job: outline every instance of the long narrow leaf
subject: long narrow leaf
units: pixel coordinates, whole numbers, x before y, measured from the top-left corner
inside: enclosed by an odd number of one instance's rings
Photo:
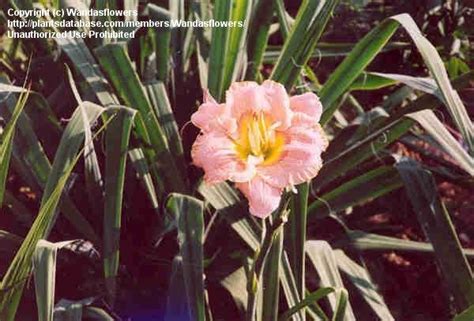
[[[116,288],[115,278],[117,274],[119,265],[119,254],[120,234],[122,211],[122,203],[128,147],[130,134],[133,121],[136,111],[127,108],[120,108],[116,113],[114,117],[109,124],[106,133],[106,161],[105,194],[104,221],[103,226],[104,230],[103,238],[104,242],[103,251],[104,249],[104,275],[110,303],[115,302]]]
[[[460,311],[465,309],[470,305],[474,303],[474,283],[471,268],[461,250],[460,244],[448,213],[444,205],[439,198],[434,180],[430,172],[426,171],[414,161],[408,159],[404,159],[396,165],[404,182],[408,195],[424,233],[430,240],[433,246],[441,270],[455,300],[456,305]]]
[[[172,194],[168,200],[167,205],[167,209],[175,216],[178,227],[178,241],[183,262],[183,273],[185,284],[187,298],[189,306],[190,319],[200,321],[206,319],[205,314],[204,292],[203,251],[203,204],[196,199],[185,195],[176,194]]]
[[[358,43],[351,52],[330,76],[319,93],[324,110],[321,120],[323,124],[327,123],[337,108],[336,102],[349,87],[365,68],[375,57],[395,32],[398,26],[395,21],[387,19],[371,31],[361,40]]]
[[[339,289],[344,289],[344,285],[342,281],[342,278],[339,272],[333,250],[327,242],[323,241],[307,241],[306,246],[306,252],[310,260],[314,266],[321,280],[321,285],[324,287],[333,287]],[[345,311],[343,320],[356,320],[350,304],[348,303]],[[338,299],[337,296],[333,294],[329,294],[328,299],[335,314],[337,310]]]
[[[19,98],[16,105],[11,118],[3,131],[1,135],[0,148],[0,208],[3,203],[3,199],[5,191],[5,186],[9,168],[11,154],[14,134],[17,121],[25,105],[29,95],[28,90],[26,93],[22,93]]]
[[[155,112],[152,108],[146,94],[145,90],[140,81],[137,74],[134,70],[130,58],[127,53],[125,47],[119,44],[111,44],[98,48],[95,52],[98,58],[100,64],[103,68],[118,94],[126,106],[140,111],[135,118],[135,123],[137,134],[145,145],[145,154],[151,164],[155,164],[158,160],[165,169],[161,171],[171,189],[175,191],[184,191],[184,183],[183,178],[171,156],[169,150],[169,146],[162,128],[159,123]],[[160,175],[157,172],[154,177],[157,182],[161,179]]]
[[[208,88],[211,94],[216,100],[221,101],[223,97],[223,93],[226,88],[223,87],[225,74],[227,67],[225,66],[230,30],[229,28],[212,28],[212,34],[209,55]],[[223,0],[215,2],[214,6],[213,19],[220,21],[229,21],[231,17],[231,10],[232,0]]]
[[[363,298],[381,320],[386,321],[391,321],[395,320],[382,297],[377,290],[368,273],[364,268],[352,260],[341,250],[336,250],[334,253],[338,266],[344,273],[348,275],[350,279],[362,295]]]
[[[47,238],[54,224],[56,217],[57,209],[61,196],[62,192],[66,185],[68,179],[78,159],[78,152],[81,144],[84,138],[83,133],[82,116],[79,110],[76,110],[62,137],[43,196],[39,213],[23,242],[14,259],[10,265],[1,283],[0,291],[3,292],[0,298],[0,316],[2,320],[10,321],[14,320],[24,285],[31,269],[31,260],[37,241],[41,239]],[[102,107],[89,103],[85,106],[89,118],[89,122],[92,123],[99,117],[103,110]]]
[[[284,235],[283,230],[279,230],[274,237],[270,251],[266,260],[264,270],[262,276],[263,297],[262,300],[262,320],[275,321],[278,319],[279,295],[279,291],[280,285],[277,281],[280,275],[281,265],[280,266],[282,256]]]
[[[410,252],[432,254],[435,252],[431,243],[422,242],[400,239],[393,237],[364,232],[356,230],[348,231],[349,242],[356,248],[362,251],[397,251]],[[474,259],[474,250],[470,249],[463,249],[462,251],[467,258]]]
[[[403,184],[396,169],[392,166],[381,166],[352,179],[347,181],[324,195],[318,196],[317,200],[310,205],[308,210],[310,216],[321,218],[325,216],[345,209],[352,206],[360,204],[367,201],[381,196],[402,186]]]
[[[283,321],[287,320],[294,314],[308,306],[321,299],[325,297],[331,293],[335,291],[335,289],[330,287],[325,287],[327,288],[321,288],[307,295],[304,300],[303,300],[290,308],[290,309],[280,316],[279,321]]]
[[[273,11],[275,0],[258,0],[255,4],[251,17],[249,29],[251,31],[249,34],[247,44],[248,66],[246,76],[245,78],[249,80],[255,80],[262,62],[265,49],[267,45],[271,20],[273,16]]]
[[[225,89],[229,87],[231,83],[236,80],[238,75],[244,72],[245,55],[244,54],[246,49],[245,46],[247,38],[247,32],[249,28],[249,24],[251,9],[253,4],[253,0],[240,0],[236,1],[234,0],[233,3],[231,15],[231,20],[235,23],[243,23],[243,27],[238,27],[230,28],[230,32],[228,42],[224,67],[225,68],[222,87]],[[255,29],[251,29],[252,33],[256,31]],[[271,10],[269,7],[267,10]]]
[[[75,241],[66,241],[57,243],[53,243],[43,240],[39,240],[35,248],[33,256],[33,262],[35,283],[36,301],[38,309],[38,321],[53,321],[53,316],[55,292],[56,260],[58,248],[59,249],[66,246]]]
[[[284,84],[287,89],[291,88],[299,75],[302,67],[306,64],[329,19],[329,18],[338,2],[337,0],[314,1],[305,0],[302,4],[298,12],[295,23],[285,43],[280,56],[273,70],[270,78]]]

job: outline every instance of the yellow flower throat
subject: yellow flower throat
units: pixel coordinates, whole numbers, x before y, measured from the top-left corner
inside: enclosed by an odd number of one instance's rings
[[[276,131],[272,126],[273,123],[269,117],[263,113],[244,115],[240,121],[239,132],[239,138],[237,139],[235,147],[237,152],[238,157],[244,161],[247,161],[250,155],[263,159],[263,164],[268,165],[272,164],[279,160],[283,151],[285,141],[284,136],[282,133]]]

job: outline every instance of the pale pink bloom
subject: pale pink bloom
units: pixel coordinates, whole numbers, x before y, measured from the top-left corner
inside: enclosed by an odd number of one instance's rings
[[[226,93],[226,103],[219,104],[206,92],[204,96],[204,102],[192,116],[190,121],[201,130],[192,148],[192,158],[195,165],[204,169],[206,183],[211,184],[228,180],[236,183],[236,187],[245,195],[249,202],[250,213],[264,219],[278,207],[284,189],[308,181],[316,176],[322,165],[321,154],[326,148],[328,143],[319,122],[322,111],[321,103],[315,94],[309,93],[289,97],[285,89],[281,84],[267,80],[261,86],[255,82],[234,82]]]

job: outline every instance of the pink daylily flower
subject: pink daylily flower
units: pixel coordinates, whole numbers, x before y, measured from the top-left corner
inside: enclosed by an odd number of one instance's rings
[[[219,104],[205,91],[204,102],[192,116],[190,121],[201,130],[193,145],[191,153],[194,165],[203,168],[205,183],[212,184],[228,180],[232,181],[248,200],[250,213],[255,216],[264,218],[271,214],[279,205],[283,189],[308,181],[316,176],[322,165],[321,154],[327,147],[328,142],[319,122],[322,112],[322,106],[317,96],[313,92],[289,97],[285,89],[281,84],[267,80],[260,85],[255,82],[234,82],[226,93],[226,103]]]

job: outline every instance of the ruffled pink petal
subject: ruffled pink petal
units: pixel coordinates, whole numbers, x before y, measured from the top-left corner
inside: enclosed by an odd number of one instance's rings
[[[203,103],[198,109],[191,117],[191,122],[197,127],[204,131],[209,131],[217,125],[217,121],[220,117],[226,105],[220,105],[213,103]]]
[[[274,187],[266,183],[264,180],[257,176],[255,176],[252,180],[248,182],[240,183],[236,184],[237,188],[245,195],[249,202],[249,210],[251,214],[258,217],[263,219],[267,217],[274,211],[278,208],[281,199],[282,189]]]
[[[310,92],[300,95],[292,96],[290,99],[290,107],[292,111],[299,115],[300,119],[303,119],[314,124],[319,122],[322,114],[323,109],[319,99],[314,93],[308,93]]]
[[[232,117],[238,120],[242,115],[250,113],[257,113],[261,111],[266,112],[270,111],[270,105],[262,88],[255,82],[247,81],[249,82],[234,82],[226,93],[226,104],[229,108],[231,117]]]
[[[319,125],[317,124],[311,128],[307,127],[296,127],[292,128],[286,133],[288,138],[288,143],[285,145],[282,158],[276,163],[271,165],[258,167],[258,173],[268,183],[279,188],[283,188],[299,184],[308,181],[317,175],[322,165],[321,153],[325,150],[328,144],[327,140]]]
[[[226,104],[218,104],[206,89],[203,99],[205,101],[191,117],[191,121],[195,126],[199,128],[204,132],[208,132],[213,130],[222,131],[232,135],[237,131],[237,120],[228,117],[228,109]]]
[[[291,125],[292,112],[290,108],[290,99],[286,91],[285,87],[281,84],[270,80],[265,80],[261,86],[265,94],[266,98],[270,105],[270,109],[269,113],[272,118],[274,122],[278,122],[281,124],[276,129],[283,130],[287,128]]]
[[[193,160],[193,164],[203,169],[205,173],[204,178],[207,183],[211,184],[230,180],[236,182],[241,182],[250,180],[255,176],[256,172],[255,165],[250,163],[249,164],[241,162],[237,157],[234,147],[234,143],[222,132],[214,131],[212,132],[200,134],[196,139],[192,147],[191,154]]]

